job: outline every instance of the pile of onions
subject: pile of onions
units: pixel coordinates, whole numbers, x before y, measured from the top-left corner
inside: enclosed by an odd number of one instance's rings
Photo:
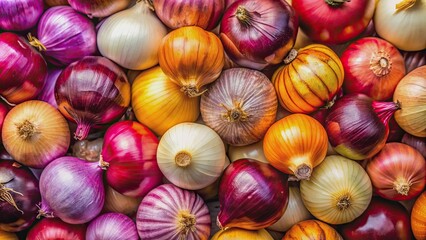
[[[207,126],[195,123],[181,123],[168,130],[162,137],[158,146],[157,155],[157,161],[161,171],[170,182],[179,187],[191,190],[195,190],[203,188],[211,184],[219,178],[223,170],[226,161],[225,152],[225,148],[223,142],[217,133]]]
[[[66,66],[86,56],[93,55],[96,51],[96,36],[95,27],[93,23],[89,18],[77,12],[69,6],[56,6],[48,9],[42,16],[37,26],[37,38],[29,36],[30,44],[35,47],[45,56],[46,60],[55,65],[62,66]]]
[[[126,240],[139,240],[137,229],[135,224],[132,219],[125,215],[118,213],[107,213],[98,216],[88,225],[86,233],[86,239],[90,240],[101,239],[122,239],[125,235]]]
[[[271,64],[277,64],[281,62],[293,46],[295,42],[298,29],[298,19],[295,12],[291,6],[285,1],[266,0],[262,1],[250,0],[242,0],[235,4],[231,5],[225,12],[220,25],[220,37],[227,54],[231,60],[241,66],[250,68],[260,70]]]
[[[348,158],[356,160],[362,160],[373,156],[381,150],[385,144],[389,133],[389,128],[388,124],[389,120],[393,114],[399,107],[399,103],[387,102],[378,102],[363,94],[348,94],[337,100],[330,110],[326,120],[326,128],[328,137],[331,144],[335,151]]]
[[[24,230],[31,226],[37,215],[37,205],[41,199],[39,188],[39,183],[35,176],[28,169],[17,164],[12,161],[4,160],[0,160],[0,208],[1,212],[0,219],[0,231],[16,232]]]
[[[368,175],[361,165],[354,161],[338,155],[326,156],[324,161],[316,168],[309,180],[303,180],[300,185],[301,194],[304,204],[313,216],[320,220],[330,224],[341,224],[353,221],[363,213],[370,203],[372,196],[372,185]]]
[[[45,218],[32,227],[28,234],[26,239],[30,240],[53,239],[66,239],[81,240],[85,240],[86,229],[86,225],[80,224],[77,225],[73,224],[69,224],[64,222],[58,218]]]
[[[54,92],[55,87],[56,83],[57,80],[62,71],[62,69],[49,69],[45,84],[43,88],[39,94],[37,98],[39,100],[44,101],[56,108],[58,108],[55,97]]]
[[[426,157],[426,137],[422,137],[424,138],[414,136],[407,133],[405,133],[402,138],[401,142],[406,144],[414,148],[420,152],[425,159]]]
[[[240,159],[230,164],[224,172],[220,182],[219,193],[220,211],[217,218],[217,224],[221,229],[235,227],[251,230],[258,230],[270,226],[280,219],[287,207],[288,201],[288,189],[287,176],[281,173],[268,164],[249,159]]]
[[[416,201],[413,207],[411,214],[411,227],[413,232],[416,239],[426,239],[426,227],[425,229],[426,221],[426,192],[425,190]]]
[[[166,27],[161,22],[155,15],[147,1],[139,1],[135,6],[115,14],[106,19],[102,24],[99,29],[97,37],[97,42],[100,53],[125,68],[136,70],[146,69],[155,66],[158,62],[158,51],[162,39],[167,33]]]
[[[285,173],[294,175],[298,180],[309,179],[312,173],[314,167],[320,164],[326,156],[328,144],[326,132],[323,126],[315,119],[305,114],[292,114],[276,122],[270,127],[265,136],[263,143],[263,147],[266,158],[270,162],[272,166]]]
[[[14,0],[12,1],[6,0],[0,2],[0,29],[7,31],[22,31],[27,30],[35,26],[43,12],[44,8],[43,0]]]
[[[94,126],[110,123],[120,118],[125,112],[130,103],[130,85],[124,72],[116,65],[108,59],[101,57],[89,56],[71,64],[63,70],[59,77],[55,86],[55,96],[60,112],[68,119],[77,123],[77,128],[74,135],[75,139],[80,140],[84,140],[88,135],[90,130]]]
[[[82,159],[93,162],[101,160],[100,159],[100,155],[102,150],[103,142],[103,138],[98,138],[92,141],[86,140],[84,140],[78,141],[72,145],[72,155],[81,159]]]
[[[238,228],[230,228],[228,229],[219,231],[210,239],[213,240],[271,240],[275,239],[264,229],[254,230],[249,230]]]
[[[70,144],[70,133],[68,124],[65,118],[61,115],[59,111],[49,104],[45,102],[37,100],[31,100],[19,104],[10,110],[5,119],[2,131],[2,141],[5,148],[10,155],[17,161],[29,167],[38,168],[43,168],[53,160],[66,154]]]
[[[100,213],[104,204],[105,194],[102,178],[103,170],[107,166],[101,162],[99,164],[95,162],[89,162],[73,157],[61,157],[51,162],[43,171],[40,178],[40,191],[42,199],[39,214],[46,217],[58,217],[64,222],[72,224],[80,224],[89,222]]]
[[[2,140],[1,139],[2,129],[4,122],[4,120],[9,110],[9,106],[7,104],[0,100],[0,144]]]
[[[124,9],[133,1],[129,0],[68,0],[68,2],[72,7],[78,11],[88,15],[90,18],[95,17],[106,17],[114,13]]]
[[[277,106],[277,99],[274,88],[268,78],[262,73],[255,70],[240,68],[232,68],[222,72],[221,76],[210,86],[208,91],[201,97],[201,103],[200,108],[202,117],[205,124],[215,130],[224,141],[227,144],[239,146],[251,144],[260,141],[263,137],[268,129],[274,122],[276,118]]]
[[[0,74],[0,97],[13,104],[17,104],[35,98],[43,88],[47,74],[47,65],[41,54],[36,51],[24,38],[13,33],[5,32],[0,34],[0,55],[2,56],[0,60],[0,67],[2,70]]]
[[[284,236],[283,240],[302,239],[315,239],[338,240],[343,240],[339,233],[332,227],[325,223],[317,220],[308,220],[299,222],[293,226],[287,231],[285,236]]]
[[[211,222],[208,209],[200,196],[193,192],[181,189],[171,184],[165,184],[156,188],[146,195],[142,201],[138,209],[136,221],[139,237],[146,240],[167,239],[207,239],[210,234]]]
[[[387,143],[383,148],[368,164],[366,169],[374,187],[375,193],[384,198],[396,201],[407,200],[413,199],[423,191],[426,181],[426,162],[424,157],[415,149],[407,145],[400,143]]]
[[[376,100],[387,100],[391,98],[396,87],[400,80],[404,77],[406,72],[404,59],[398,49],[388,42],[379,38],[371,37],[367,37],[358,40],[350,44],[343,53],[341,57],[342,63],[345,71],[345,78],[343,85],[345,93],[362,93]]]
[[[123,195],[116,191],[111,187],[107,185],[105,187],[105,203],[103,208],[103,212],[112,212],[121,213],[130,216],[134,216],[135,212],[136,213],[142,199],[140,198],[136,198],[130,197]]]
[[[256,160],[261,162],[268,163],[269,163],[264,154],[263,147],[263,142],[262,140],[256,143],[244,146],[229,146],[228,153],[229,158],[231,162],[233,162],[242,158],[248,158]]]

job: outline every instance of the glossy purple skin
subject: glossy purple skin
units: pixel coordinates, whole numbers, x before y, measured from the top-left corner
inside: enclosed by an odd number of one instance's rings
[[[73,157],[61,157],[51,162],[43,171],[40,178],[40,190],[42,198],[42,203],[41,210],[47,213],[53,213],[54,217],[58,217],[63,221],[72,224],[80,224],[89,222],[100,213],[104,204],[105,194],[102,176],[104,171],[99,167],[97,162],[89,162]]]
[[[361,216],[349,223],[340,226],[339,231],[344,239],[350,240],[352,239],[385,240],[396,239],[405,240],[414,239],[411,232],[410,219],[409,214],[403,206],[397,202],[389,201],[374,196],[369,206]]]
[[[44,240],[62,239],[85,240],[86,225],[72,225],[64,222],[58,218],[44,218],[36,224],[28,233],[26,240],[39,240],[46,239]]]
[[[88,17],[76,11],[69,6],[56,6],[48,9],[42,16],[39,22],[37,32],[37,37],[39,40],[46,48],[42,53],[50,63],[59,66],[66,66],[86,56],[94,55],[97,49],[95,25]]]
[[[99,239],[106,240],[112,240],[123,239],[124,236],[126,240],[138,240],[139,238],[135,223],[132,219],[125,215],[120,213],[106,213],[95,218],[89,225],[86,232],[86,240],[95,240]]]
[[[31,226],[37,215],[38,209],[36,205],[41,201],[39,186],[39,182],[31,172],[25,167],[13,167],[14,161],[4,160],[0,160],[0,183],[6,188],[10,188],[17,192],[23,194],[23,196],[9,191],[13,198],[17,206],[24,214],[18,211],[16,208],[5,201],[0,201],[0,230],[5,231],[16,232],[21,231]]]
[[[39,94],[37,98],[39,100],[45,101],[46,102],[53,106],[53,107],[58,108],[55,97],[54,92],[56,82],[58,78],[62,71],[62,69],[49,69],[48,71],[48,75],[46,81],[46,83],[42,90]]]
[[[28,44],[28,42],[22,37],[10,32],[5,32],[0,34],[0,48],[1,52],[0,65],[0,95],[6,99],[10,103],[17,104],[31,99],[35,99],[43,87],[45,83],[47,75],[47,64],[39,52]]]
[[[414,148],[420,152],[425,159],[426,159],[426,137],[419,137],[411,135],[407,133],[405,133],[402,138],[401,142],[406,144]]]
[[[20,31],[27,30],[35,26],[37,22],[42,14],[44,9],[44,4],[43,0],[0,0],[0,29],[8,31]]]
[[[158,145],[158,140],[154,133],[150,131],[147,127],[137,122],[131,121],[120,121],[109,127],[104,136],[104,142],[102,150],[102,159],[110,164],[106,173],[106,178],[109,185],[121,194],[131,197],[143,197],[150,191],[161,184],[163,179],[163,175],[158,166],[156,156]]]
[[[9,110],[9,106],[5,103],[0,100],[0,137],[2,134],[2,128],[4,120],[4,119],[6,116]],[[1,137],[0,139],[0,144],[1,142]]]
[[[288,187],[287,176],[281,173],[270,165],[255,160],[247,159],[240,159],[230,164],[226,169],[221,179],[219,189],[219,193],[220,211],[217,219],[219,224],[222,228],[227,227],[238,227],[251,230],[263,229],[279,220],[287,207],[288,201]]]

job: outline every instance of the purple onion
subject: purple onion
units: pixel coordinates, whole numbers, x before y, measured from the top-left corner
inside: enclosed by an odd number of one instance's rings
[[[99,166],[97,162],[89,162],[73,157],[61,157],[50,163],[43,171],[40,178],[40,189],[42,200],[40,215],[48,217],[58,217],[64,222],[72,224],[80,224],[88,222],[95,218],[101,212],[105,198],[105,193],[102,178],[103,171],[102,168],[106,166]]]
[[[39,94],[37,99],[40,100],[44,101],[56,108],[58,108],[55,97],[54,92],[55,85],[58,78],[62,71],[62,69],[50,69],[47,76],[46,83],[42,90]]]
[[[412,134],[405,133],[402,138],[401,142],[406,144],[414,148],[420,152],[425,159],[426,157],[426,138],[424,137],[419,137],[411,135]]]
[[[87,17],[79,13],[69,6],[57,6],[48,9],[42,16],[38,24],[37,35],[37,39],[31,38],[30,44],[38,48],[50,63],[59,66],[66,66],[86,56],[93,55],[96,51],[96,33],[94,23]]]
[[[106,213],[95,218],[89,225],[86,232],[86,240],[114,240],[126,238],[124,239],[128,240],[139,240],[138,234],[135,223],[127,216],[123,214],[119,213]]]
[[[4,120],[6,116],[9,111],[9,106],[5,103],[0,100],[0,144],[1,142],[1,138],[2,128],[4,121]]]
[[[43,12],[44,5],[43,0],[0,0],[0,29],[8,31],[22,31],[27,30],[35,26]]]

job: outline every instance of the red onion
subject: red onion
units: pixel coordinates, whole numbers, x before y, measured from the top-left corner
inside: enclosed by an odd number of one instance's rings
[[[88,222],[97,216],[102,209],[104,202],[105,194],[102,179],[103,168],[106,166],[101,163],[89,162],[73,157],[61,157],[50,163],[44,170],[40,178],[40,190],[42,199],[40,215],[48,217],[58,217],[65,222],[72,224],[80,224]]]
[[[60,239],[85,240],[86,226],[82,224],[76,225],[69,224],[64,222],[58,218],[46,218],[38,222],[35,226],[31,228],[26,238],[28,240],[47,240]]]
[[[53,106],[53,107],[58,108],[55,97],[54,92],[56,82],[58,78],[62,71],[62,69],[49,69],[47,77],[46,82],[43,88],[36,99],[44,101],[46,102]]]
[[[66,118],[77,123],[77,128],[75,132],[75,138],[78,140],[84,140],[87,136],[92,126],[98,126],[103,124],[107,124],[119,119],[125,113],[130,102],[130,85],[124,72],[115,64],[106,58],[100,57],[89,56],[71,64],[63,70],[57,81],[55,88],[55,97],[60,111]]]
[[[426,157],[426,138],[424,137],[418,137],[405,133],[402,138],[401,142],[406,144],[414,148],[420,152],[425,159]]]
[[[407,72],[408,73],[415,69],[424,65],[426,65],[426,50],[422,50],[424,51],[420,51],[412,52],[402,51],[402,54],[404,58]]]
[[[288,187],[287,176],[281,173],[269,164],[249,159],[241,159],[231,163],[226,169],[222,177],[219,188],[220,211],[217,218],[217,223],[220,228],[237,227],[252,230],[256,230],[268,227],[276,222],[280,219],[287,207],[289,194]]]
[[[2,70],[0,73],[0,97],[6,99],[9,103],[16,104],[35,98],[44,86],[47,73],[47,65],[40,53],[28,44],[24,38],[12,33],[6,32],[0,34],[0,55],[2,56],[0,60],[0,67]]]
[[[90,19],[74,10],[74,9],[68,6],[57,6],[48,9],[42,16],[38,24],[37,33],[37,39],[33,37],[30,37],[30,44],[39,49],[46,58],[46,60],[55,65],[62,66],[66,66],[86,56],[93,55],[96,51],[96,36],[95,27],[93,23]]]
[[[9,110],[9,106],[8,105],[4,103],[0,100],[0,137],[2,134],[2,128],[4,120]],[[0,144],[1,142],[1,136],[0,138]]]
[[[94,240],[98,239],[107,240],[114,240],[126,238],[124,239],[129,240],[139,240],[138,234],[135,223],[127,216],[123,214],[117,213],[106,213],[95,218],[89,225],[86,232],[86,240]]]
[[[71,6],[78,11],[88,15],[90,17],[106,17],[114,13],[124,9],[130,4],[131,0],[68,0],[68,2]]]
[[[0,146],[0,160],[14,160],[6,150],[5,150],[3,145],[1,143]]]
[[[121,194],[132,197],[143,197],[150,191],[162,183],[163,175],[158,167],[156,155],[159,141],[155,135],[145,126],[137,122],[131,121],[120,121],[109,127],[105,134],[103,147],[101,155],[103,160],[110,164],[106,175],[106,179],[109,185]]]
[[[43,12],[44,5],[43,0],[0,0],[0,29],[7,31],[22,31],[27,30],[35,26]]]
[[[140,238],[146,240],[169,239],[186,239],[190,240],[203,239],[207,239],[210,233],[211,223],[208,208],[200,196],[193,192],[179,188],[171,184],[164,184],[149,192],[142,201],[138,209],[136,222],[139,235]]]
[[[298,29],[298,20],[295,12],[291,6],[284,0],[266,0],[262,1],[250,0],[241,0],[236,3],[231,5],[225,12],[220,25],[220,36],[224,48],[230,59],[241,66],[260,70],[271,64],[276,64],[281,63],[293,46],[295,42]]]
[[[337,100],[330,110],[326,120],[326,130],[331,144],[335,151],[348,158],[356,160],[362,160],[373,156],[380,151],[385,144],[389,131],[388,121],[395,111],[399,109],[399,104],[391,102],[380,102],[374,101],[369,97],[363,94],[349,94]]]
[[[0,231],[18,232],[30,227],[37,215],[37,205],[41,200],[38,181],[34,176],[27,168],[23,167],[15,162],[6,160],[0,160]]]
[[[400,142],[405,132],[404,131],[398,124],[396,121],[394,116],[392,116],[389,120],[389,134],[386,142]]]

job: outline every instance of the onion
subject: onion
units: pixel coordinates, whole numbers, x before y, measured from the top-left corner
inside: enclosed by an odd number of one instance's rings
[[[402,51],[402,54],[404,58],[406,67],[407,73],[419,67],[426,65],[426,50],[421,51],[413,52]]]
[[[18,236],[14,233],[4,231],[0,230],[0,239],[9,240],[19,240]]]
[[[413,232],[416,239],[426,239],[426,227],[425,229],[426,221],[426,192],[425,190],[416,201],[413,207],[411,214],[411,227]]]
[[[68,224],[57,218],[45,218],[39,222],[29,231],[26,240],[35,240],[66,239],[81,240],[85,240],[86,226],[82,224],[76,225]]]
[[[2,127],[4,123],[4,120],[6,116],[9,111],[9,107],[8,105],[4,103],[0,100],[0,137],[2,133]],[[1,141],[1,136],[0,139],[0,144],[2,140]]]
[[[400,143],[388,143],[383,148],[368,164],[366,170],[369,175],[376,192],[378,195],[384,198],[396,201],[405,200],[409,200],[419,195],[424,189],[426,182],[426,162],[424,157],[415,149],[407,145]]]
[[[249,230],[258,230],[270,226],[280,219],[287,207],[288,201],[288,191],[287,176],[281,173],[268,164],[249,159],[242,159],[233,162],[226,169],[221,179],[219,190],[220,211],[217,218],[217,224],[222,229],[224,228],[237,227]]]
[[[326,119],[326,128],[329,140],[335,151],[348,158],[356,160],[362,160],[373,156],[380,151],[385,144],[389,133],[389,128],[388,123],[390,118],[399,107],[399,103],[387,102],[378,102],[363,94],[349,94],[337,100],[331,109]]]
[[[136,222],[139,235],[140,238],[145,240],[168,239],[207,239],[210,233],[210,224],[211,222],[208,209],[200,196],[193,192],[181,189],[171,184],[165,184],[156,188],[146,195],[142,201],[138,209]]]
[[[135,223],[128,216],[118,213],[108,213],[97,216],[88,226],[86,233],[86,240],[95,240],[99,239],[106,240],[114,240],[119,239],[124,237],[128,240],[139,240],[138,234]]]
[[[202,117],[207,126],[215,130],[224,141],[231,145],[242,146],[254,143],[260,141],[263,137],[268,129],[275,121],[278,103],[274,88],[268,78],[262,73],[255,70],[240,68],[233,68],[222,72],[221,76],[210,86],[208,92],[202,95],[200,107]]]
[[[77,141],[72,147],[72,155],[81,159],[83,159],[92,162],[96,162],[100,160],[100,155],[102,150],[103,142],[103,138],[98,138],[92,141],[87,140]]]
[[[327,156],[323,162],[316,168],[309,180],[302,180],[300,187],[301,195],[305,206],[313,216],[320,220],[330,224],[341,224],[353,221],[363,213],[368,206],[372,197],[372,186],[369,177],[361,165],[354,161],[338,155]]]
[[[84,140],[92,127],[110,123],[121,117],[125,112],[130,103],[130,85],[124,72],[116,65],[106,58],[105,57],[86,57],[78,61],[71,64],[63,70],[57,81],[55,88],[55,95],[60,112],[68,119],[78,124],[74,136],[76,140]]]
[[[26,42],[24,38],[12,33],[6,32],[0,34],[0,55],[2,56],[0,60],[0,67],[2,70],[0,74],[0,98],[2,98],[13,104],[17,104],[35,98],[42,89],[44,85],[47,74],[47,64],[41,55]]]
[[[0,3],[0,29],[7,31],[21,31],[28,30],[36,25],[39,19],[42,14],[44,9],[43,0],[12,0],[14,1],[6,0],[2,0]]]
[[[389,121],[389,134],[387,140],[387,142],[401,142],[402,138],[405,133],[395,120],[395,116],[392,116]]]
[[[123,195],[116,191],[111,187],[107,185],[105,187],[105,202],[103,210],[103,212],[112,212],[121,213],[132,217],[133,216],[135,215],[142,199],[143,198],[136,198],[130,197]]]
[[[58,217],[64,222],[72,224],[80,224],[89,222],[99,214],[104,204],[105,193],[102,178],[102,168],[107,167],[101,161],[99,165],[95,162],[89,162],[73,157],[61,157],[50,163],[44,170],[40,178],[40,190],[42,198],[41,208],[38,214],[47,217]]]
[[[219,177],[216,181],[204,188],[197,190],[196,189],[196,193],[202,197],[204,201],[210,202],[208,201],[216,200],[218,196],[220,179]],[[230,161],[228,157],[226,155],[226,159],[223,171],[230,165]]]
[[[104,143],[102,148],[101,159],[110,165],[106,174],[106,180],[109,185],[121,194],[132,197],[143,197],[150,191],[161,184],[163,176],[158,166],[156,157],[158,144],[158,139],[147,127],[137,122],[131,121],[120,121],[109,127],[104,136]]]
[[[131,3],[131,0],[68,0],[68,2],[72,7],[78,11],[88,15],[90,18],[95,17],[106,17],[114,13],[124,9]]]
[[[391,98],[396,87],[400,80],[404,77],[406,72],[404,59],[396,47],[386,41],[379,38],[370,37],[366,37],[351,43],[343,53],[341,57],[345,72],[345,78],[343,86],[346,93],[362,93],[367,95],[375,100],[387,100]]]
[[[64,117],[53,107],[49,104],[45,102],[37,100],[31,100],[20,104],[10,110],[5,119],[2,134],[2,140],[5,148],[15,160],[29,167],[38,168],[43,168],[49,163],[55,159],[65,155],[70,145],[70,133],[68,124]]]
[[[35,47],[45,56],[46,60],[55,65],[62,66],[66,66],[86,56],[93,55],[96,51],[96,36],[95,27],[92,21],[85,16],[77,12],[69,6],[57,6],[48,9],[42,16],[38,24],[37,31],[37,38],[29,36],[30,44]]]
[[[55,97],[54,92],[56,82],[58,78],[62,71],[62,69],[49,69],[45,84],[43,88],[39,94],[37,98],[39,100],[44,101],[56,108],[58,108]]]
[[[217,232],[211,239],[212,240],[271,240],[275,239],[264,229],[256,230],[247,230],[234,227],[236,228],[231,228]]]
[[[269,163],[264,154],[263,147],[263,140],[260,141],[246,146],[229,146],[228,155],[229,157],[231,162],[233,162],[242,158],[248,158],[262,162],[267,163]]]
[[[38,209],[36,205],[41,201],[38,181],[28,169],[17,164],[12,161],[4,160],[0,160],[0,231],[17,232],[29,228],[36,218]]]
[[[283,240],[300,239],[316,239],[337,240],[343,240],[339,233],[332,227],[320,221],[316,220],[305,220],[293,225],[283,238]]]
[[[220,35],[224,48],[230,59],[241,66],[260,70],[271,64],[277,64],[281,62],[295,43],[298,30],[298,20],[295,12],[291,6],[283,0],[278,1],[272,0],[257,1],[253,0],[242,0],[237,3],[230,6],[225,12],[220,25]]]
[[[414,148],[420,152],[425,159],[426,157],[426,138],[424,137],[422,138],[411,135],[407,133],[406,132],[402,138],[401,142],[406,144]]]

